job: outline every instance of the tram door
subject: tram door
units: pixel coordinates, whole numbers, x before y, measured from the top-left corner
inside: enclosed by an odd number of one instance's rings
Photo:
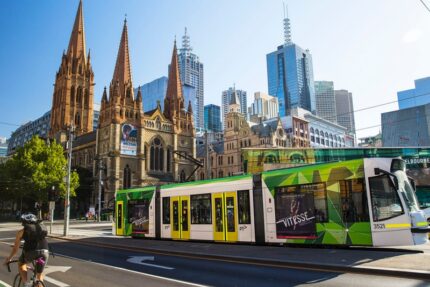
[[[236,192],[227,192],[223,193],[217,193],[213,194],[212,200],[212,204],[213,210],[212,209],[213,218],[214,240],[217,241],[227,241],[234,242],[238,240],[237,207],[237,196]]]
[[[123,223],[124,225],[123,214],[123,201],[117,201],[116,204],[116,235],[124,235],[124,228]]]
[[[170,211],[171,217],[171,231],[172,229],[171,235],[172,239],[190,239],[190,200],[189,196],[181,196],[179,197],[170,197],[171,203],[171,213]]]

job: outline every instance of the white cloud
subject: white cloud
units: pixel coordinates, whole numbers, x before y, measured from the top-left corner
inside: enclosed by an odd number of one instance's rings
[[[403,39],[402,39],[404,43],[413,43],[418,41],[422,34],[422,31],[419,29],[415,28],[408,31],[404,34]]]

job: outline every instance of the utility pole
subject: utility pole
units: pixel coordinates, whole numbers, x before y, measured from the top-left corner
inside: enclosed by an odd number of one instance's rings
[[[208,130],[205,130],[205,137],[206,155],[206,171],[207,175],[206,177],[207,179],[211,179],[211,167],[209,151]]]
[[[72,124],[69,128],[69,137],[67,146],[68,150],[68,160],[67,181],[67,189],[65,202],[64,217],[64,236],[68,236],[69,227],[70,209],[70,191],[71,171],[72,147],[74,128]]]
[[[101,159],[99,159],[99,181],[98,198],[98,209],[97,218],[97,222],[100,222],[101,220],[101,199],[102,187],[103,183],[102,179],[103,163]]]

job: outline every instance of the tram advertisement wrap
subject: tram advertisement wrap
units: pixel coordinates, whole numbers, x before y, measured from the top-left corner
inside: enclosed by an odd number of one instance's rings
[[[129,216],[129,221],[132,225],[132,234],[147,234],[149,231],[149,199],[142,199],[140,200],[130,200],[128,208]]]
[[[299,193],[295,192],[283,192],[278,189],[276,199],[276,224],[277,238],[291,238],[295,237],[308,238],[314,238],[316,235],[316,224],[314,210],[315,210],[314,203],[313,194],[306,192]]]

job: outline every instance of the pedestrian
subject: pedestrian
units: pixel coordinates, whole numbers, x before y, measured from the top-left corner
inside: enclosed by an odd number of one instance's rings
[[[87,223],[88,221],[89,214],[88,210],[85,214],[85,219]]]

